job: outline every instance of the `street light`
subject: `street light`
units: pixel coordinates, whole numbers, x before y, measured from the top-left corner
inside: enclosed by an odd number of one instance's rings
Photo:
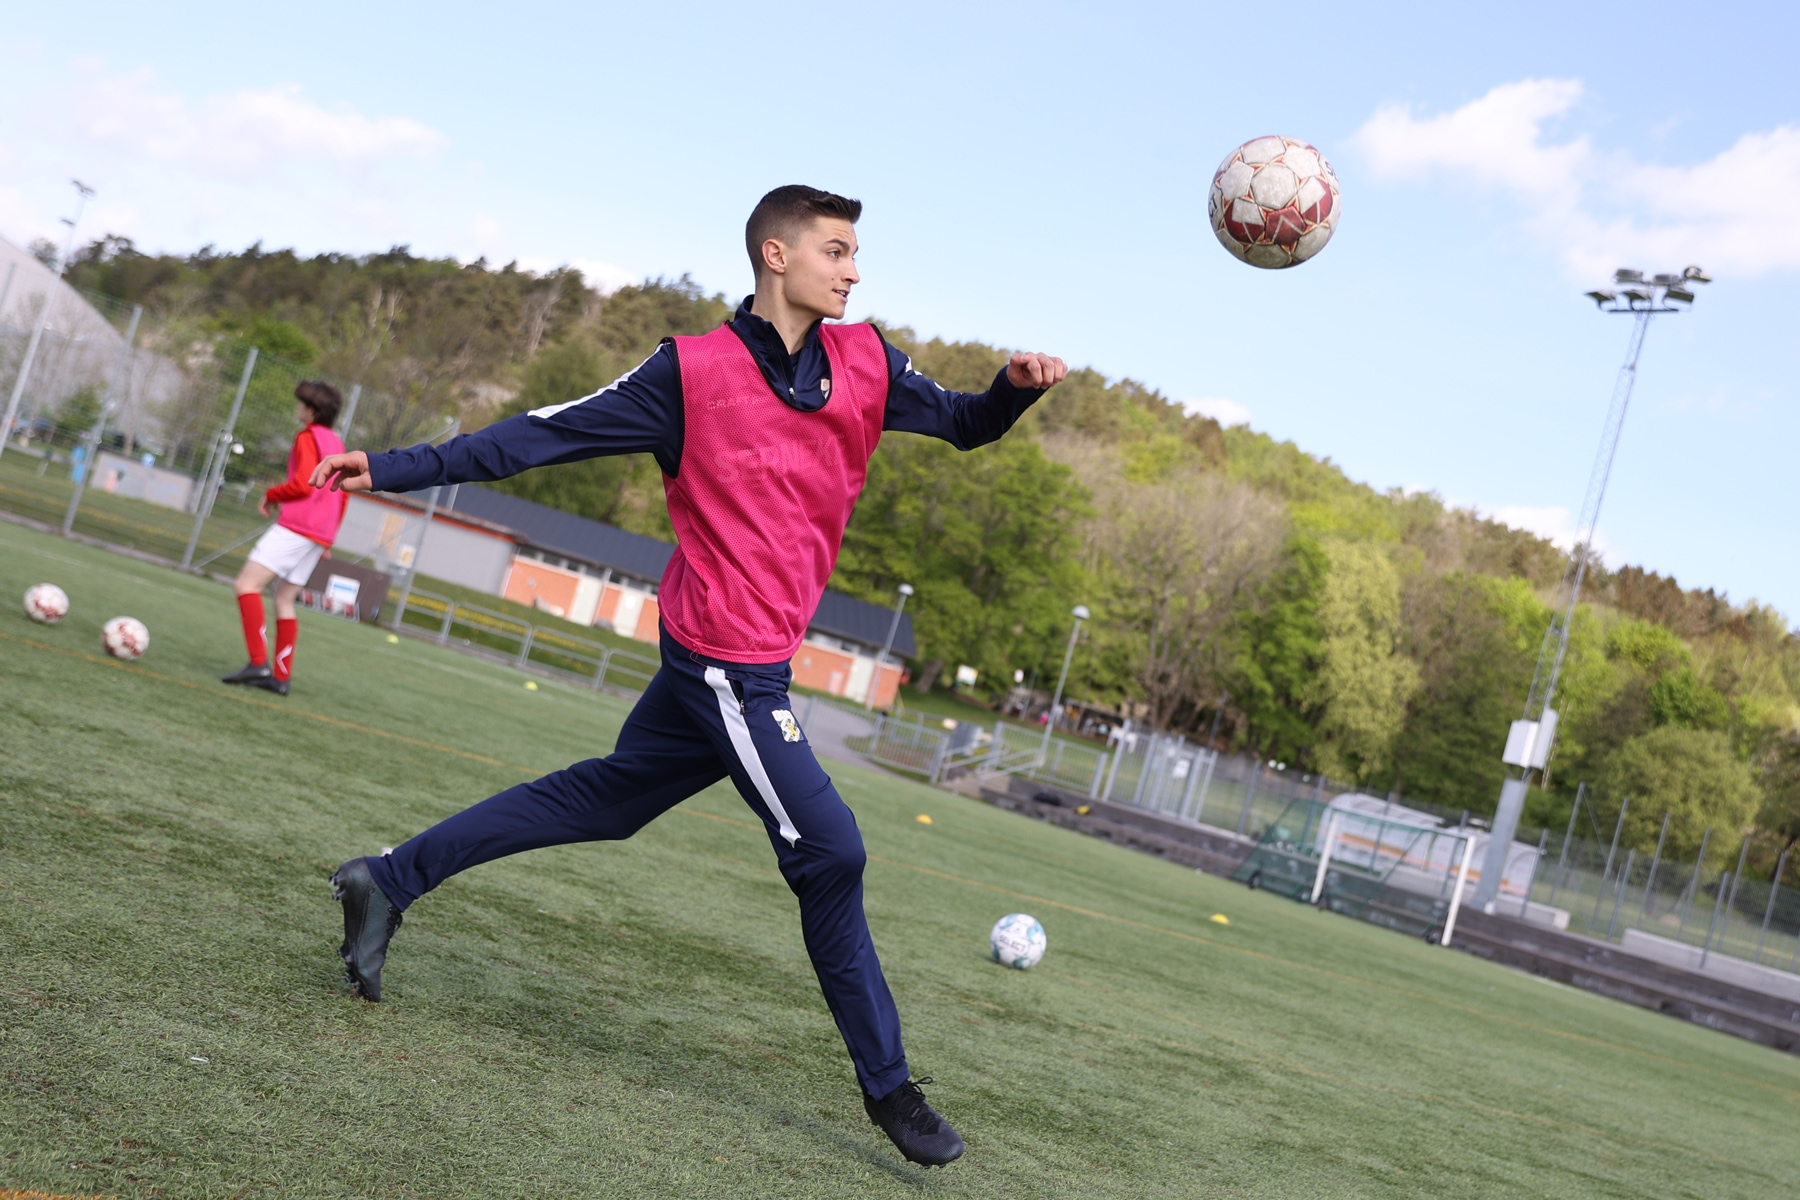
[[[889,629],[881,651],[877,659],[865,700],[865,711],[871,710],[880,679],[880,673],[897,634],[898,627],[907,599],[914,594],[914,589],[910,584],[902,583],[897,588],[899,599],[895,607]]]
[[[1075,619],[1052,704],[1047,715],[1043,746],[1047,752],[1064,689],[1082,622],[1090,618],[1090,610],[1084,605],[1076,605],[1072,610],[1072,614]]]
[[[1559,718],[1553,705],[1583,579],[1590,562],[1599,513],[1636,376],[1638,360],[1649,323],[1654,315],[1680,313],[1695,299],[1690,285],[1710,283],[1710,276],[1698,266],[1689,266],[1677,273],[1657,273],[1646,279],[1642,271],[1625,267],[1615,271],[1613,282],[1619,289],[1597,289],[1586,294],[1601,311],[1634,316],[1626,359],[1618,376],[1577,529],[1578,533],[1543,640],[1522,719],[1512,723],[1502,757],[1509,770],[1503,785],[1473,903],[1488,911],[1496,900],[1508,852],[1521,815],[1532,772],[1546,770]]]

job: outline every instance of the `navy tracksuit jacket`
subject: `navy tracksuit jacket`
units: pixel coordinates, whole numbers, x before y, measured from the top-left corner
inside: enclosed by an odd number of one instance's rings
[[[799,902],[804,940],[822,989],[866,1093],[881,1098],[909,1078],[896,1009],[872,944],[862,905],[863,844],[853,815],[812,753],[788,699],[789,665],[743,665],[703,658],[663,631],[660,669],[622,728],[612,753],[513,787],[434,826],[369,865],[389,901],[402,909],[458,871],[521,851],[576,842],[625,839],[679,802],[728,776],[767,829],[780,869]],[[666,342],[641,367],[587,398],[513,417],[438,447],[425,445],[368,457],[378,490],[411,491],[439,484],[497,479],[536,466],[610,454],[651,452],[671,475],[680,465],[683,404],[674,344]],[[996,440],[1042,392],[1012,387],[1002,371],[987,394],[952,393],[918,374],[903,354],[889,346],[889,388],[884,428],[934,435],[965,449]],[[747,300],[731,323],[778,397],[803,412],[825,404],[830,366],[815,331],[792,357],[772,327],[749,311]]]

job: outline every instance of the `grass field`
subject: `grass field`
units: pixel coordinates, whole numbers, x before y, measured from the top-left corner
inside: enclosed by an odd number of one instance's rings
[[[906,1023],[910,1060],[970,1143],[965,1160],[931,1174],[906,1166],[862,1114],[850,1070],[802,952],[793,902],[741,801],[720,788],[697,797],[628,843],[551,850],[475,869],[417,903],[396,940],[379,1007],[347,998],[334,954],[340,920],[324,881],[330,869],[521,778],[609,748],[625,705],[417,643],[305,613],[294,696],[285,701],[213,682],[241,659],[230,595],[218,586],[0,523],[0,1148],[0,1186],[59,1195],[507,1197],[678,1196],[1780,1197],[1799,1193],[1800,1059],[1526,976],[861,768],[832,767],[869,842],[869,915]],[[1038,970],[1012,973],[984,960],[987,926],[1015,909],[1043,919],[1052,949]],[[149,623],[153,646],[135,667],[98,656],[98,625],[123,611]],[[14,598],[39,578],[62,583],[75,608],[54,630],[28,624]]]

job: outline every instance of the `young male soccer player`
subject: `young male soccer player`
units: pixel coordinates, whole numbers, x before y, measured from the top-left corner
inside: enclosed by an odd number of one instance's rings
[[[258,509],[265,518],[279,505],[278,523],[263,535],[252,550],[235,583],[248,657],[247,666],[221,680],[229,684],[248,684],[287,696],[297,636],[296,598],[336,536],[348,497],[315,489],[308,481],[322,459],[343,453],[344,445],[333,429],[343,401],[337,389],[321,381],[303,381],[295,388],[296,416],[302,426],[291,449],[286,480],[265,490]],[[269,659],[262,591],[275,580],[276,646],[272,664]]]
[[[728,324],[704,336],[667,339],[640,367],[589,396],[519,415],[438,446],[327,456],[312,476],[314,486],[409,491],[439,484],[497,479],[537,466],[611,454],[650,452],[659,460],[678,544],[660,586],[662,666],[619,733],[614,753],[519,785],[442,822],[381,857],[350,860],[332,876],[345,918],[344,960],[353,991],[377,1001],[387,946],[407,905],[460,870],[524,850],[579,841],[624,839],[685,798],[728,776],[764,824],[783,875],[798,898],[804,939],[824,996],[851,1055],[869,1116],[913,1162],[944,1165],[963,1153],[963,1139],[926,1102],[902,1050],[897,1011],[873,948],[862,905],[863,844],[853,816],[812,753],[788,703],[789,665],[828,580],[876,443],[885,429],[927,434],[966,449],[994,441],[1048,388],[1067,374],[1060,359],[1016,353],[985,394],[954,394],[922,376],[868,324],[837,325],[855,283],[859,202],[805,186],[786,186],[764,196],[746,226],[757,289]]]

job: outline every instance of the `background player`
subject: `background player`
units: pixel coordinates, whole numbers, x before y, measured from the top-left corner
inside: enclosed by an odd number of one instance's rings
[[[783,874],[798,899],[804,940],[825,998],[853,1060],[869,1116],[915,1163],[945,1164],[963,1153],[963,1139],[927,1103],[904,1058],[897,1012],[872,944],[862,905],[863,844],[853,816],[816,760],[788,703],[789,663],[821,598],[877,442],[885,429],[931,435],[966,449],[998,439],[1067,368],[1047,355],[1015,353],[985,394],[954,394],[922,376],[868,324],[836,325],[859,278],[854,262],[861,203],[812,188],[791,185],[768,193],[753,211],[745,231],[757,287],[728,324],[705,336],[668,339],[637,369],[589,396],[516,416],[438,446],[327,456],[312,476],[314,486],[411,491],[439,484],[496,479],[541,465],[643,451],[657,456],[678,541],[660,586],[662,666],[620,731],[614,752],[507,790],[429,829],[382,857],[350,860],[332,878],[345,915],[344,961],[355,992],[378,1001],[387,946],[409,903],[461,870],[505,855],[569,842],[624,839],[680,801],[728,776],[763,822]]]
[[[320,381],[303,381],[295,388],[297,418],[303,426],[291,448],[286,480],[266,490],[258,509],[266,517],[279,505],[279,520],[257,542],[235,582],[248,658],[247,665],[221,681],[260,687],[284,696],[288,693],[297,635],[296,598],[337,535],[347,501],[346,495],[313,488],[308,481],[322,459],[343,453],[344,445],[332,428],[342,407],[341,395],[333,386]],[[262,590],[275,580],[276,640],[272,666],[268,651]]]

